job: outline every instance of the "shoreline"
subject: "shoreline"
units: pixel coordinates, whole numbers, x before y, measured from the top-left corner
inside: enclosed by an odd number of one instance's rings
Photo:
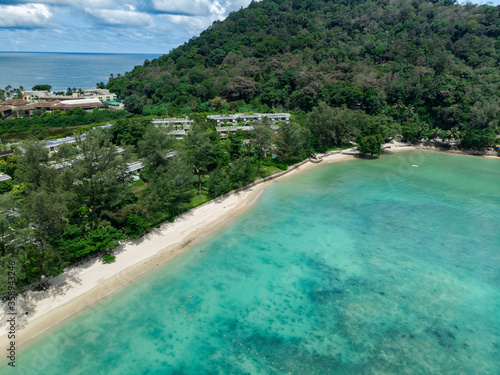
[[[116,261],[110,264],[103,264],[99,256],[67,268],[63,274],[49,279],[50,287],[45,291],[36,292],[30,291],[16,298],[16,357],[43,336],[48,334],[58,326],[83,312],[97,308],[108,297],[123,290],[127,285],[137,282],[139,278],[144,277],[207,238],[250,209],[269,185],[318,165],[343,162],[360,158],[356,155],[348,155],[336,151],[318,155],[322,160],[321,164],[306,160],[293,166],[289,169],[256,181],[241,189],[236,190],[208,202],[176,217],[174,222],[163,223],[160,228],[156,228],[141,238],[126,241],[115,248]],[[420,151],[449,153],[454,155],[477,156],[464,153],[448,152],[437,149],[430,149],[417,146],[387,148],[383,154],[392,154],[407,151]],[[0,348],[9,348],[6,307],[0,311]],[[0,361],[1,366],[7,361],[4,356]],[[500,159],[495,156],[481,156],[485,158]],[[30,311],[26,317],[25,311]]]
[[[287,177],[311,168],[319,164],[306,161],[285,172],[257,181],[246,187],[210,201],[176,217],[174,222],[163,223],[160,228],[156,228],[141,238],[124,242],[115,249],[116,261],[110,264],[102,264],[99,256],[70,267],[62,274],[49,279],[50,286],[47,290],[38,292],[30,291],[16,298],[16,357],[40,338],[62,323],[96,306],[107,297],[122,290],[128,285],[168,262],[178,255],[183,253],[249,210],[257,201],[260,196],[270,184],[282,180]],[[6,306],[0,313],[0,348],[9,348]],[[354,160],[355,156],[336,153],[323,156],[323,162],[318,165]],[[5,357],[0,359],[0,365],[7,361]]]
[[[410,146],[412,147],[416,150],[429,151],[433,152],[444,153],[452,155],[459,155],[476,157],[481,158],[496,159],[500,159],[499,155],[487,154],[476,154],[469,152],[461,150],[441,149],[443,148],[436,147],[417,145],[419,146]]]

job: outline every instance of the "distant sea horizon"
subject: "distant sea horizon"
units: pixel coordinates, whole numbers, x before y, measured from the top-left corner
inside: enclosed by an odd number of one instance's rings
[[[14,88],[21,86],[26,90],[30,90],[34,86],[40,84],[48,84],[52,86],[52,91],[66,91],[68,87],[74,88],[89,89],[95,88],[97,83],[107,83],[111,74],[115,76],[131,71],[137,65],[142,65],[146,59],[150,60],[159,57],[161,53],[154,54],[134,53],[98,53],[76,52],[18,52],[0,51],[0,88],[4,89],[8,84]]]

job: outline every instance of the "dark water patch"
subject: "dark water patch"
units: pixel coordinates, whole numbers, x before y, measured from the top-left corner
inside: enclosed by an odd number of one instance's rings
[[[314,304],[318,304],[322,305],[334,302],[339,299],[344,297],[344,291],[340,289],[334,289],[330,290],[320,290],[312,291],[308,294],[310,299]]]
[[[432,329],[433,328],[429,328],[425,331],[436,339],[440,346],[450,349],[456,345],[455,340],[456,340],[455,335],[451,332],[442,328]]]

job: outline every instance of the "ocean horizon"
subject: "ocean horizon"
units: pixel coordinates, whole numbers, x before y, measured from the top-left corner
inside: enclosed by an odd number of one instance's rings
[[[173,260],[110,297],[53,330],[19,353],[16,368],[26,374],[140,373],[157,374],[357,374],[361,373],[408,374],[496,374],[500,372],[499,346],[500,342],[500,234],[497,228],[500,205],[498,160],[420,151],[406,151],[372,160],[356,160],[335,164],[322,164],[268,186],[252,209]]]
[[[68,87],[73,88],[90,89],[95,88],[97,83],[107,83],[111,73],[115,76],[131,71],[137,65],[142,65],[146,59],[150,60],[158,57],[163,54],[84,53],[72,52],[16,52],[0,51],[0,88],[4,89],[8,84],[15,88],[22,86],[28,91],[34,86],[40,84],[50,84],[53,91],[66,91]]]

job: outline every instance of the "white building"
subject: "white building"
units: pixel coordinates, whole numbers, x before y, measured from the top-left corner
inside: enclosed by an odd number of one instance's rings
[[[207,118],[212,119],[216,121],[218,125],[225,123],[231,124],[235,125],[242,122],[245,123],[249,121],[256,120],[260,121],[266,118],[273,124],[279,121],[283,121],[288,123],[291,116],[289,113],[260,113],[248,114],[236,113],[238,114],[224,115],[208,115]]]
[[[72,144],[76,143],[75,137],[73,136],[70,136],[66,137],[44,141],[45,145],[45,148],[49,150],[49,152],[53,152],[57,151],[59,146],[62,144],[67,143]],[[112,127],[112,123],[107,125],[95,127],[97,130],[97,128],[104,129],[108,129]],[[82,134],[80,139],[84,139],[86,138],[86,134]]]
[[[23,97],[23,99],[29,102],[36,102],[41,98],[45,98],[50,96],[50,95],[49,91],[22,91]]]
[[[113,93],[110,93],[109,90],[105,89],[92,89],[90,90],[83,90],[83,96],[87,99],[96,99],[100,101],[113,101],[117,99],[117,95]]]
[[[157,119],[153,119],[152,122],[155,126],[169,126],[177,130],[181,129],[183,130],[187,130],[191,129],[191,127],[194,121],[187,117],[185,118],[171,118]]]
[[[51,140],[44,141],[45,145],[45,148],[49,150],[49,152],[53,152],[57,151],[59,146],[66,143],[72,144],[76,143],[75,137],[71,136],[67,136],[69,137],[65,137]],[[83,133],[82,138],[85,138],[85,135]]]
[[[1,174],[0,172],[0,182],[6,181],[11,179],[11,176],[5,174]]]
[[[244,131],[251,131],[254,127],[250,125],[245,125],[243,126],[226,126],[216,127],[216,131],[220,134],[221,138],[226,138],[228,133],[235,133],[239,130]],[[275,125],[271,125],[272,130],[278,130],[279,126]]]

